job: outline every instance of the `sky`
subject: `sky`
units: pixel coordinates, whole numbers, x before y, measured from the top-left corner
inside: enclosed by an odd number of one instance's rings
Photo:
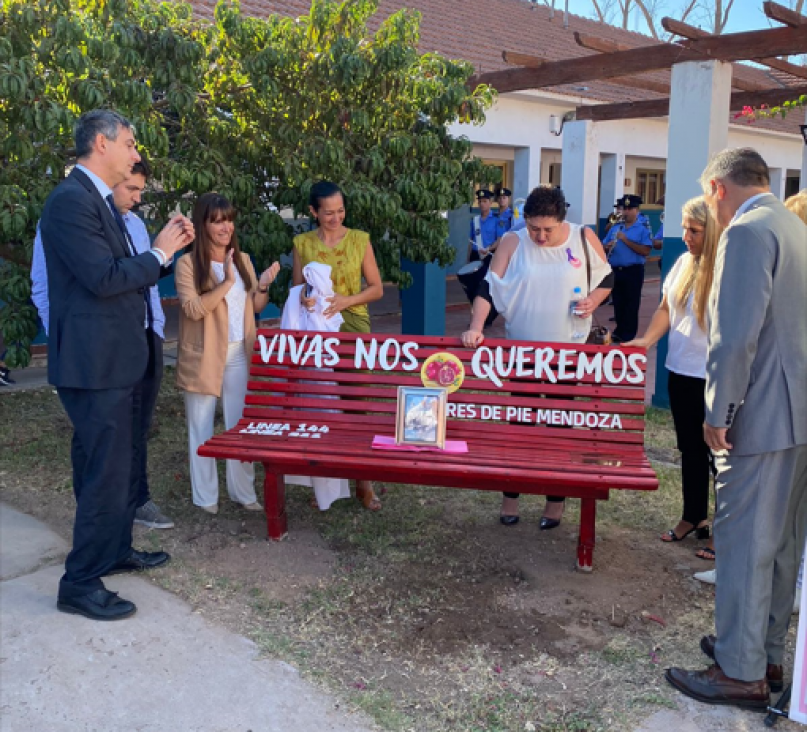
[[[762,8],[762,0],[735,0],[729,18],[725,32],[737,32],[771,27],[771,23],[764,14]],[[569,0],[569,11],[573,13],[587,17],[593,16],[593,8],[591,0]],[[660,14],[676,17],[675,10],[687,4],[682,0],[663,0],[662,4],[666,10]],[[635,30],[644,34],[649,34],[644,21],[637,12],[631,20],[630,30]],[[555,9],[562,11],[564,7],[564,0],[555,0]],[[689,16],[686,22],[690,24],[704,27],[702,22],[698,22]],[[788,5],[787,0],[778,0],[781,4]],[[710,4],[707,0],[703,5]]]

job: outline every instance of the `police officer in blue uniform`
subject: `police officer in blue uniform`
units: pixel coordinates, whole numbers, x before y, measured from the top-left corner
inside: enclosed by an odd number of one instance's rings
[[[497,192],[498,212],[497,239],[501,239],[505,234],[512,230],[514,218],[514,212],[510,205],[512,193],[510,189],[502,188]]]
[[[470,228],[469,262],[487,259],[491,257],[498,239],[498,218],[491,209],[493,194],[489,189],[480,189],[476,194],[480,213],[472,218]]]
[[[605,246],[610,248],[608,261],[612,268],[615,278],[612,293],[616,325],[612,338],[615,343],[633,340],[638,332],[638,317],[641,300],[641,293],[644,279],[645,261],[653,246],[650,232],[644,222],[639,220],[639,207],[642,203],[641,197],[634,195],[625,195],[622,200],[623,208],[623,220],[612,227],[603,242]]]

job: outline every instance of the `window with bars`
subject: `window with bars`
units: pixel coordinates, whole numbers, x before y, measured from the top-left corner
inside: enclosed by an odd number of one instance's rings
[[[645,170],[637,169],[636,174],[636,194],[642,197],[644,204],[654,205],[665,193],[666,187],[666,175],[665,171],[653,170]]]

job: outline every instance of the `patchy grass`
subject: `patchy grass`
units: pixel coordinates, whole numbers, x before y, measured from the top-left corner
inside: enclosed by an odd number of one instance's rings
[[[662,679],[662,668],[672,664],[701,664],[696,640],[712,626],[712,590],[689,579],[704,563],[694,558],[695,541],[663,546],[657,537],[680,516],[680,475],[669,413],[655,409],[648,410],[647,442],[662,484],[658,493],[613,491],[610,500],[600,504],[594,574],[583,575],[573,572],[579,504],[569,500],[563,526],[552,532],[537,531],[543,500],[526,495],[521,502],[521,524],[511,529],[498,524],[500,494],[391,484],[380,491],[384,509],[377,515],[362,510],[356,501],[339,501],[326,513],[310,509],[310,491],[293,487],[288,491],[289,539],[282,543],[266,542],[263,517],[242,511],[227,501],[222,470],[220,515],[212,517],[191,506],[183,403],[169,370],[159,399],[155,434],[150,444],[150,478],[154,499],[177,523],[175,531],[135,531],[138,547],[171,551],[173,563],[150,576],[206,616],[252,638],[266,654],[291,662],[315,682],[334,690],[345,703],[368,712],[384,729],[425,732],[588,732],[625,730],[660,708],[675,706],[675,696]],[[0,487],[4,500],[44,520],[69,539],[73,508],[69,454],[70,426],[52,390],[0,395]]]

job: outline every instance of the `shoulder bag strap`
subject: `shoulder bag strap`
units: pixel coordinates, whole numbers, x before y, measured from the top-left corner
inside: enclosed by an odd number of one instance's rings
[[[591,268],[590,255],[588,249],[587,240],[585,234],[585,226],[581,225],[580,230],[583,251],[585,259],[587,282],[587,287],[586,296],[590,295],[591,285]]]

